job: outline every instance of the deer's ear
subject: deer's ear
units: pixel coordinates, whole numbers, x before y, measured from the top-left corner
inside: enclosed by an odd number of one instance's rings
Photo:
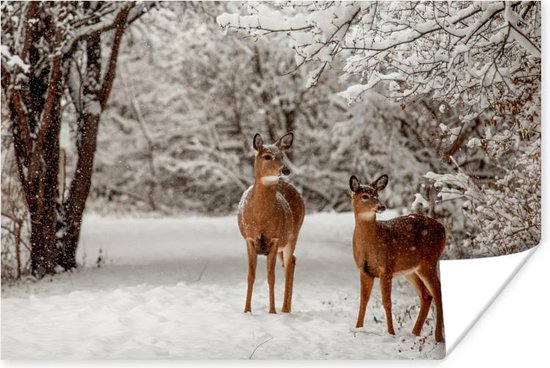
[[[350,177],[349,184],[350,188],[352,192],[356,192],[359,188],[360,187],[360,183],[357,177],[353,175],[353,176]]]
[[[292,145],[293,143],[293,134],[294,133],[290,132],[281,137],[276,143],[277,147],[282,151],[288,150]]]
[[[387,186],[389,178],[387,177],[389,176],[384,174],[374,181],[371,185],[374,189],[378,191],[382,190]]]
[[[257,132],[254,136],[253,141],[253,146],[256,151],[260,151],[263,146],[263,140],[260,134],[258,133]]]

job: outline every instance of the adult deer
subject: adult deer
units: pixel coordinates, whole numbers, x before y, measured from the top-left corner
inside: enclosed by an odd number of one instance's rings
[[[291,309],[293,282],[296,259],[294,253],[299,231],[303,222],[305,210],[304,202],[296,189],[290,184],[284,180],[283,176],[289,175],[290,171],[284,162],[284,154],[293,144],[293,133],[287,133],[273,144],[264,144],[261,134],[255,134],[253,141],[253,146],[256,152],[254,165],[255,171],[255,183],[243,193],[239,206],[238,223],[240,231],[246,242],[248,255],[248,283],[246,300],[244,312],[251,312],[251,302],[258,254],[267,256],[267,276],[269,288],[269,313],[276,313],[274,303],[275,264],[278,253],[285,269],[285,291],[282,312],[289,313]]]
[[[443,342],[443,315],[440,284],[436,266],[445,247],[446,233],[444,226],[432,218],[417,214],[399,217],[388,221],[376,221],[376,214],[385,210],[385,205],[378,199],[378,192],[384,189],[388,182],[388,175],[382,175],[369,185],[362,185],[355,175],[350,178],[351,199],[355,218],[355,227],[353,239],[353,251],[355,261],[360,273],[361,298],[358,318],[356,328],[363,327],[367,305],[375,278],[379,277],[383,305],[385,310],[388,332],[394,335],[391,300],[392,277],[402,273],[414,287],[420,299],[420,310],[412,333],[419,337],[433,298],[437,314],[436,318],[435,341]]]

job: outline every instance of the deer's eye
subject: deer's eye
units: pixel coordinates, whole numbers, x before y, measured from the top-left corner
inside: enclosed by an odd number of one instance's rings
[[[265,155],[262,157],[266,160],[273,160],[274,158],[274,156],[272,155]]]
[[[368,200],[370,197],[366,194],[364,194],[361,196],[362,200]]]

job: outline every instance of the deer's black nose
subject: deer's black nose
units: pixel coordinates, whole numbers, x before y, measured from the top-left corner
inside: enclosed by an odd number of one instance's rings
[[[284,166],[281,171],[282,174],[286,176],[286,175],[290,175],[291,172],[289,168],[285,166]]]
[[[380,204],[379,206],[378,204],[377,212],[380,213],[386,210],[386,207],[384,205]]]

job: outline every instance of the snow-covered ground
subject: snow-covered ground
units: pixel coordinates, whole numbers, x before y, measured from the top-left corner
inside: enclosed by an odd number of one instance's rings
[[[427,359],[442,358],[445,353],[445,344],[435,344],[433,337],[433,309],[419,339],[410,333],[418,310],[417,296],[403,278],[394,280],[393,307],[397,336],[387,335],[378,282],[374,288],[368,308],[365,328],[354,330],[358,308],[359,278],[352,258],[351,245],[353,214],[316,214],[306,216],[296,253],[297,259],[292,314],[267,314],[268,299],[264,256],[260,256],[253,298],[253,314],[243,314],[247,272],[246,249],[238,231],[235,217],[141,219],[86,217],[78,259],[86,265],[78,271],[35,282],[29,281],[2,290],[2,359],[337,359]],[[283,270],[277,266],[276,304],[278,312],[283,301]],[[98,269],[96,263],[99,255],[103,258]],[[384,217],[396,215],[388,211]]]

